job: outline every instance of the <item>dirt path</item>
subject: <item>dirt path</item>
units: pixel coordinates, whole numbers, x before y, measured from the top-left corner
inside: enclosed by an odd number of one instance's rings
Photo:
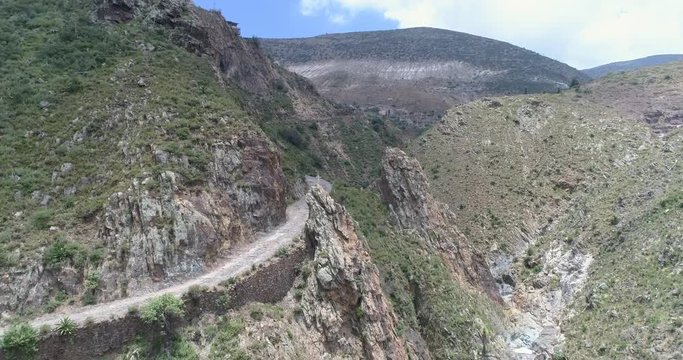
[[[278,249],[291,243],[295,238],[301,234],[308,216],[308,208],[304,199],[300,199],[287,208],[287,222],[265,233],[257,234],[257,241],[237,247],[227,256],[211,271],[186,281],[163,289],[110,302],[75,308],[72,308],[41,316],[28,322],[36,329],[46,324],[53,328],[63,317],[68,317],[78,324],[82,324],[87,320],[97,322],[107,321],[112,317],[124,316],[130,307],[143,305],[152,298],[165,294],[173,294],[179,296],[187,292],[194,285],[211,287],[251,269],[252,265],[263,262],[274,256]],[[306,180],[309,185],[319,184],[327,191],[331,191],[331,184],[324,180],[307,176]],[[0,337],[4,334],[7,327],[0,327]]]

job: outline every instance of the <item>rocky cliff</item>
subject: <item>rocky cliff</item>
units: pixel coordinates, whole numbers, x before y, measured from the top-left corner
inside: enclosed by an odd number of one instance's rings
[[[319,187],[314,187],[307,197],[310,213],[306,226],[306,240],[315,251],[312,266],[313,273],[306,281],[306,286],[301,303],[305,322],[323,334],[326,349],[332,353],[354,353],[362,357],[372,359],[407,359],[408,355],[404,342],[397,336],[397,318],[381,288],[379,273],[356,230],[353,221],[344,208],[338,204]]]
[[[274,304],[245,304],[244,308],[232,310],[224,319],[203,315],[196,325],[187,330],[185,334],[195,334],[192,341],[200,353],[209,353],[209,357],[240,354],[246,357],[288,359],[349,359],[430,359],[430,355],[416,339],[407,340],[401,333],[400,321],[383,289],[380,274],[370,255],[364,237],[358,232],[357,225],[344,207],[334,201],[322,187],[314,185],[305,198],[310,210],[304,232],[293,248],[281,251],[279,256],[288,262],[299,254],[308,254],[293,285],[287,296]],[[205,329],[217,327],[219,332],[229,331],[230,337],[210,335]],[[278,279],[269,278],[268,284],[278,284]]]
[[[103,0],[96,11],[97,17],[103,21],[121,23],[137,19],[146,23],[162,26],[172,30],[171,41],[192,53],[211,59],[215,73],[228,83],[236,85],[249,93],[264,97],[257,100],[245,98],[249,103],[254,103],[253,111],[262,111],[262,107],[268,107],[269,100],[283,101],[282,96],[286,93],[287,101],[291,101],[295,113],[302,117],[309,117],[313,114],[317,115],[326,113],[327,104],[320,98],[312,85],[275,64],[261,51],[259,39],[243,39],[237,24],[226,20],[220,12],[206,10],[194,5],[191,0],[163,0],[159,1],[139,0]]]
[[[484,290],[492,300],[502,302],[493,278],[484,257],[472,248],[467,239],[455,226],[455,216],[445,204],[437,202],[429,192],[429,184],[419,163],[416,159],[408,157],[402,150],[394,148],[388,148],[385,152],[380,171],[379,188],[384,202],[389,206],[392,219],[399,229],[417,232],[436,252],[442,256],[454,275],[464,283],[468,283],[472,286]]]
[[[169,171],[133,179],[127,190],[111,194],[101,214],[97,216],[93,226],[97,229],[91,240],[102,245],[105,250],[101,265],[76,264],[76,259],[67,259],[57,264],[46,264],[44,259],[26,264],[24,268],[15,269],[12,277],[5,277],[0,288],[0,310],[9,311],[46,305],[49,299],[60,292],[67,296],[81,295],[86,301],[109,300],[134,293],[144,288],[160,286],[166,282],[202,272],[235,244],[253,240],[255,232],[265,230],[285,220],[288,188],[278,155],[270,143],[259,134],[247,132],[213,145],[213,157],[206,174],[206,187],[188,188],[182,175]],[[153,155],[159,167],[171,162],[188,162],[160,150],[154,150]]]
[[[107,294],[106,299],[123,296],[140,288],[152,280],[159,281],[188,276],[204,271],[219,255],[238,243],[252,240],[255,232],[264,230],[285,220],[285,213],[288,188],[278,156],[266,140],[254,134],[244,134],[225,143],[213,144],[213,161],[209,164],[208,185],[205,189],[183,190],[176,179],[178,175],[169,171],[160,174],[157,178],[149,177],[140,180],[136,179],[127,191],[112,194],[105,208],[98,235],[106,245],[109,254],[100,270],[103,282],[102,291]],[[170,161],[168,155],[159,151],[155,153],[158,163]],[[154,181],[159,185],[156,191],[147,190],[144,185]]]

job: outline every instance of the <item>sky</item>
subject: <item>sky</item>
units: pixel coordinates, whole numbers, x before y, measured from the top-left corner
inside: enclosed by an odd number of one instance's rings
[[[545,55],[581,69],[616,61],[628,60],[656,54],[683,53],[683,1],[679,0],[195,0],[196,5],[206,8],[220,9],[226,18],[239,23],[244,36],[288,38],[313,36],[328,33],[391,29],[427,26],[464,32],[508,42]]]

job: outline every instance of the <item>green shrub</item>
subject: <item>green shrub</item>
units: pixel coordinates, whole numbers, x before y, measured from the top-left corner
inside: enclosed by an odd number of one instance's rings
[[[229,292],[225,289],[222,294],[218,297],[217,302],[219,306],[225,309],[229,309],[232,299]]]
[[[37,351],[38,339],[38,334],[36,330],[27,323],[22,323],[10,327],[4,335],[0,344],[0,348],[2,348],[10,359],[25,359],[32,358]]]
[[[189,289],[186,295],[189,299],[194,300],[196,301],[200,299],[201,295],[208,290],[205,286],[197,285],[192,285]]]
[[[156,360],[199,360],[199,356],[191,342],[184,340],[176,340],[171,347],[170,353],[164,354],[156,358]]]
[[[262,309],[260,308],[255,308],[257,309],[253,309],[250,313],[251,318],[255,320],[260,321],[263,319],[264,314]]]
[[[53,312],[63,304],[67,297],[67,296],[63,291],[59,291],[55,296],[55,297],[51,299],[45,307],[46,312],[51,313]]]
[[[356,317],[359,319],[363,318],[365,314],[365,312],[362,306],[363,305],[357,305],[355,313],[356,313]]]
[[[552,355],[552,360],[566,360],[567,358],[563,351],[559,350]]]
[[[55,266],[64,264],[68,262],[77,267],[81,267],[84,266],[87,258],[87,250],[81,245],[77,243],[65,241],[64,239],[56,239],[47,249],[43,255],[43,264],[47,266]]]
[[[282,246],[277,250],[275,255],[278,257],[286,257],[288,254],[288,250],[286,246]]]
[[[212,344],[209,356],[209,359],[214,360],[225,359],[244,360],[248,359],[246,352],[240,348],[238,336],[244,330],[244,321],[231,319],[222,324],[217,335]]]
[[[85,290],[81,299],[84,305],[92,305],[96,303],[97,299],[96,294],[100,287],[101,277],[99,272],[91,272],[86,278],[84,286]]]
[[[165,294],[153,299],[147,304],[140,308],[140,318],[146,323],[159,325],[163,326],[167,325],[169,320],[174,317],[180,317],[184,315],[184,304],[180,299],[171,294]]]
[[[279,135],[285,140],[296,147],[300,149],[306,149],[308,146],[308,141],[304,137],[297,129],[291,128],[286,128],[279,131]]]
[[[53,214],[52,210],[44,209],[40,209],[35,212],[30,219],[31,225],[34,229],[39,230],[43,230],[47,229],[50,225],[50,221],[52,220]]]
[[[308,278],[312,273],[312,266],[310,262],[308,262],[302,266],[301,271],[301,275],[303,280],[306,281]]]
[[[71,337],[75,336],[76,328],[76,323],[71,319],[67,317],[60,319],[55,329],[60,336]]]

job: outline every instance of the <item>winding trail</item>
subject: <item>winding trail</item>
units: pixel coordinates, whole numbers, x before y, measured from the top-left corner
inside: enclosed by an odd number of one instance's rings
[[[83,324],[87,319],[96,323],[110,320],[113,317],[123,316],[127,314],[129,308],[142,305],[151,299],[164,294],[183,295],[193,286],[200,286],[213,287],[230,278],[241,274],[251,269],[252,265],[262,263],[275,255],[278,249],[293,242],[294,238],[301,234],[308,216],[308,208],[303,197],[287,208],[286,212],[287,218],[286,222],[267,232],[257,234],[255,241],[234,248],[228,256],[222,258],[216,266],[210,271],[188,280],[162,289],[109,302],[87,306],[65,309],[33,319],[29,323],[35,328],[47,325],[53,328],[63,317],[68,317],[78,324]],[[306,182],[310,185],[318,184],[329,192],[333,186],[323,179],[306,176]],[[7,329],[7,326],[0,327],[0,338]]]

